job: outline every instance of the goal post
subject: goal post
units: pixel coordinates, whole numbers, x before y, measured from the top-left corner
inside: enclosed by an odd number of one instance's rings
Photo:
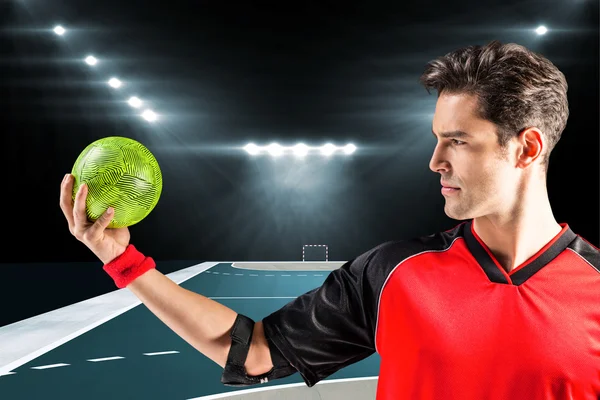
[[[316,245],[313,244],[309,245],[303,245],[302,256],[302,262],[319,261],[324,261],[328,262],[328,245]]]

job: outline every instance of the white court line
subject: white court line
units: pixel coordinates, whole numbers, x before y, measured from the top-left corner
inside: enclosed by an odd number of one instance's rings
[[[43,366],[31,367],[31,369],[40,369],[40,370],[53,368],[65,366],[69,366],[71,364],[59,363],[61,364],[57,364],[47,365]]]
[[[223,273],[223,275],[232,275],[229,273]]]
[[[259,276],[256,274],[250,274],[250,276]]]
[[[267,275],[264,276],[274,276],[276,275],[269,274]]]
[[[0,376],[10,375],[12,374],[16,374],[16,372],[7,372],[5,373],[0,373]]]
[[[121,296],[131,297],[133,303],[114,312],[82,328],[47,345],[42,347],[4,365],[0,365],[0,374],[4,374],[50,351],[101,325],[138,306],[143,304],[134,294],[126,289],[121,289],[116,292],[126,293]],[[176,284],[180,285],[207,270],[222,262],[204,262],[185,268],[206,268],[199,271],[194,271],[193,275],[187,276]],[[175,281],[174,276],[179,276],[179,271],[168,274],[169,278]],[[97,297],[105,296],[109,294],[105,294]]]
[[[324,276],[321,274],[316,274],[313,276]]]
[[[94,359],[89,359],[85,361],[94,362],[98,362],[114,360],[120,359],[124,359],[125,358],[120,356],[116,356],[114,357],[110,357]]]
[[[304,274],[299,274],[301,275],[297,275],[300,276],[308,276]]]
[[[147,356],[164,355],[169,354],[173,354],[180,353],[177,351],[168,351],[164,352],[148,353],[142,353]]]
[[[25,356],[1,368],[0,369],[0,374],[5,370],[9,371],[18,367],[48,352],[53,349],[58,347],[104,323],[142,304],[141,301],[137,300],[132,304],[105,317],[56,341]]]
[[[276,385],[268,387],[251,389],[230,392],[187,399],[188,400],[212,400],[225,398],[230,396],[235,398],[239,395],[244,394],[255,393],[264,391],[279,390],[288,388],[299,387],[303,387],[307,385],[304,383],[295,383],[297,384]],[[320,381],[315,385],[336,384],[355,381],[375,380],[379,377],[375,376],[373,377],[365,377],[353,378],[337,379]],[[238,397],[241,399],[244,399],[242,397]]]
[[[243,276],[243,274],[234,274],[237,276]]]
[[[290,275],[280,275],[283,276],[292,276]]]

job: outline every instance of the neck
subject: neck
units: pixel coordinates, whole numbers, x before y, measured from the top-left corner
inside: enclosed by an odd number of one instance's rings
[[[561,231],[562,227],[558,224],[553,215],[544,184],[543,189],[531,190],[520,193],[519,199],[506,210],[501,213],[496,213],[474,218],[473,223],[473,229],[490,250],[502,267],[508,272],[518,267],[534,255],[547,244]]]

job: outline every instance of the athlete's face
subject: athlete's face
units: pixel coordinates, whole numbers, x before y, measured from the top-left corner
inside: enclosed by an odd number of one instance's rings
[[[516,199],[515,189],[518,178],[517,169],[513,167],[497,142],[496,127],[492,122],[476,117],[477,97],[468,95],[441,95],[438,99],[434,115],[432,128],[437,139],[437,143],[430,162],[430,169],[441,174],[441,184],[459,189],[441,192],[445,199],[445,213],[451,218],[459,220],[469,219],[498,212],[509,208]]]

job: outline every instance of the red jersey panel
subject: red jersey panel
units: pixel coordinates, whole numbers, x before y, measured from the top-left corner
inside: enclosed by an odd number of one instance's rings
[[[600,274],[574,249],[567,247],[575,237],[567,234],[569,240],[559,240],[569,231],[566,225],[554,241],[521,266],[509,274],[497,264],[490,252],[478,238],[469,223],[464,226],[471,238],[458,237],[444,250],[422,252],[405,260],[395,268],[384,287],[380,301],[376,343],[382,362],[378,388],[378,399],[582,399],[597,400],[600,395]],[[493,278],[499,271],[502,279]]]

